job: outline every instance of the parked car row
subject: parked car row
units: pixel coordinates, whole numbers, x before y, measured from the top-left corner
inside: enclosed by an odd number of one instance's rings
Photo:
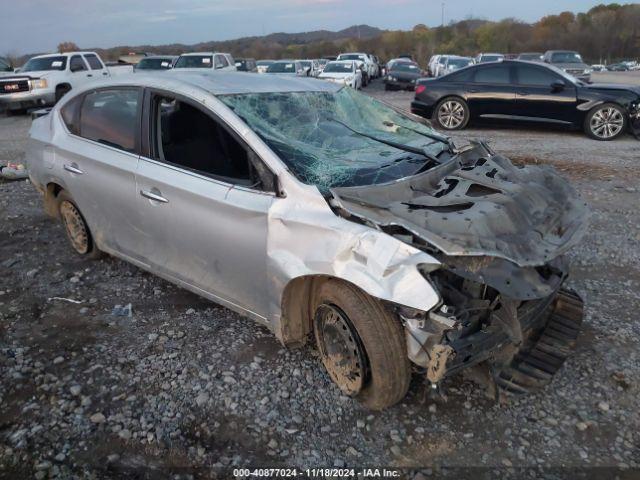
[[[550,50],[544,53],[534,52],[528,52],[515,55],[510,55],[509,59],[548,63],[554,65],[582,81],[589,82],[592,71],[592,67],[586,64],[578,52],[566,50]],[[430,76],[437,77],[444,75],[458,68],[474,64],[478,64],[503,61],[508,58],[503,54],[497,53],[481,53],[472,59],[468,57],[462,57],[454,55],[436,55],[432,56],[428,63],[428,72]]]

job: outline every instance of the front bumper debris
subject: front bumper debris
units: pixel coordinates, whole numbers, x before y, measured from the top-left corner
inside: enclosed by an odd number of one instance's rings
[[[458,335],[463,327],[454,317],[442,312],[431,313],[428,320],[418,322],[414,319],[404,319],[408,351],[413,361],[425,367],[427,380],[435,385],[444,379],[465,369],[481,365],[487,368],[489,376],[498,387],[512,393],[522,394],[545,386],[562,365],[574,346],[583,320],[583,302],[575,292],[563,289],[546,298],[524,302],[516,302],[506,299],[500,300],[500,306],[491,314],[491,320],[472,333]]]

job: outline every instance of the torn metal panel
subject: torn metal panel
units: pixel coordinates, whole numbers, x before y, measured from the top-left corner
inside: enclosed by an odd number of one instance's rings
[[[272,275],[273,301],[279,301],[288,283],[297,278],[312,275],[325,275],[348,281],[374,297],[423,311],[430,311],[441,300],[433,286],[421,272],[422,268],[433,269],[439,268],[440,262],[430,255],[387,234],[358,223],[349,221],[336,215],[315,187],[289,182],[285,186],[289,196],[273,204],[269,213],[269,231],[267,245],[267,267]],[[279,333],[282,328],[280,314],[282,306],[278,303],[272,303],[270,310],[275,323],[274,330]]]
[[[474,147],[423,173],[385,184],[334,188],[331,191],[340,206],[349,213],[373,223],[382,229],[402,228],[449,256],[490,256],[508,260],[520,266],[541,266],[566,251],[578,242],[585,230],[588,211],[584,202],[570,185],[550,167],[516,167],[502,156],[494,155],[483,145],[477,143]]]

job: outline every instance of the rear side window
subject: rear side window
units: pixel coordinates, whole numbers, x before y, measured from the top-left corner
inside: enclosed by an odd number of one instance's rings
[[[474,74],[474,69],[465,69],[460,71],[450,74],[446,76],[447,81],[463,82],[467,82],[472,81]]]
[[[477,69],[475,75],[475,82],[480,83],[505,84],[510,84],[510,72],[508,66],[500,65],[495,65]]]
[[[140,103],[138,88],[125,89],[101,90],[86,95],[80,111],[80,136],[103,144],[129,152],[136,152],[136,142],[139,124],[138,117],[138,107]]]
[[[537,68],[533,66],[523,65],[519,65],[516,69],[517,78],[519,84],[524,85],[545,86],[549,87],[555,81],[560,78],[552,72],[545,68]]]
[[[86,57],[85,58],[89,64],[92,70],[99,70],[103,68],[103,67],[100,61],[95,54],[89,54],[84,56]]]
[[[61,109],[61,115],[64,122],[66,126],[70,132],[76,135],[80,135],[79,116],[80,111],[80,107],[82,104],[83,96],[81,95],[71,100],[65,105]]]
[[[71,58],[70,63],[70,69],[73,71],[82,71],[87,70],[86,66],[80,55],[76,55]]]

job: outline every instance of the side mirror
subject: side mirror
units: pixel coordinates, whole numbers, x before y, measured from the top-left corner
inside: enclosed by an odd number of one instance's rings
[[[77,65],[71,65],[70,67],[70,71],[73,73],[75,73],[79,71],[83,70],[81,66]]]
[[[14,71],[14,73],[18,73],[22,70],[19,68],[15,68]]]
[[[559,79],[552,82],[551,87],[552,91],[557,92],[557,91],[561,91],[566,87],[566,83],[562,80]]]

